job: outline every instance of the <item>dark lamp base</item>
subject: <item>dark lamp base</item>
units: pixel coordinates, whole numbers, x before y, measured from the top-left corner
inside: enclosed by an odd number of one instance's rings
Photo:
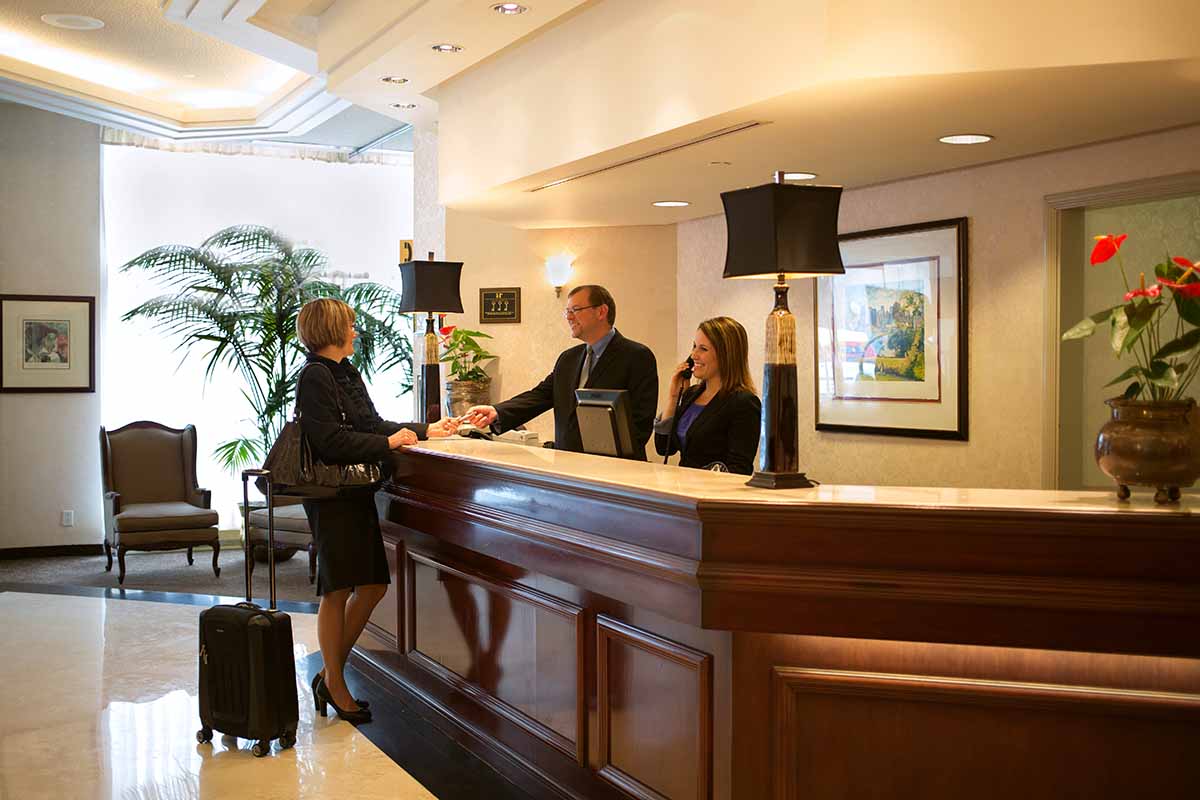
[[[776,489],[810,488],[819,485],[808,479],[803,472],[764,472],[756,471],[746,485],[759,488]]]

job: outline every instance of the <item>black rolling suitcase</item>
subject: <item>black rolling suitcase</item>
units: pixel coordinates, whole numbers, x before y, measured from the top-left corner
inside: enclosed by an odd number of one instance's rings
[[[278,739],[282,749],[295,745],[299,717],[291,620],[288,614],[276,610],[276,592],[272,498],[268,470],[246,470],[242,473],[245,516],[246,602],[209,608],[200,614],[199,659],[199,710],[202,726],[196,738],[202,743],[211,741],[214,730],[241,738],[257,740],[251,751],[260,758],[269,753],[271,740]],[[252,602],[250,562],[248,480],[266,476],[268,519],[268,553],[270,588],[270,608],[265,610]]]

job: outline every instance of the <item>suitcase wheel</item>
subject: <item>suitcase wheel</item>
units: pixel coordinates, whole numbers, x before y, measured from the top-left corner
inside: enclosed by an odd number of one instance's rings
[[[285,733],[279,740],[280,749],[289,749],[295,746],[296,738],[294,731],[290,733]]]
[[[255,757],[263,757],[270,753],[271,749],[269,740],[261,740],[254,744],[252,748],[252,752]]]
[[[213,735],[212,729],[208,728],[202,728],[196,732],[196,737],[197,741],[202,744],[211,742]]]

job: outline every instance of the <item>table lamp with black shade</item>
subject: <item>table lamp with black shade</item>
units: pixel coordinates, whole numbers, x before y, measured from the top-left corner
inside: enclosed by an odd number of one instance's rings
[[[764,488],[805,488],[816,485],[798,470],[798,394],[796,368],[796,324],[787,304],[788,278],[806,278],[845,273],[838,244],[837,224],[841,187],[785,184],[782,171],[775,173],[775,183],[722,193],[729,240],[723,278],[753,278],[776,277],[775,304],[766,321],[766,344],[758,466],[747,485]]]
[[[419,404],[417,422],[432,423],[441,418],[441,388],[438,338],[434,320],[434,313],[463,313],[460,291],[462,262],[436,261],[431,250],[427,260],[415,260],[399,264],[402,280],[402,298],[399,309],[403,312],[427,312],[418,390]]]

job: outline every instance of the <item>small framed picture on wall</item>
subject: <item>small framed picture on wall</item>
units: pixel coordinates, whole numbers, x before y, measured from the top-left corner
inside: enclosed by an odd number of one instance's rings
[[[95,297],[0,294],[0,392],[54,393],[59,392],[95,392]]]
[[[519,287],[502,287],[500,288],[480,288],[479,323],[521,323],[521,291]]]

